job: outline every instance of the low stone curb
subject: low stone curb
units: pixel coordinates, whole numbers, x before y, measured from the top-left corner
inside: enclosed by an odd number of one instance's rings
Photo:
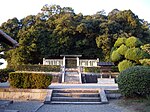
[[[53,90],[48,90],[48,92],[45,99],[44,104],[50,104],[51,103],[51,99],[52,93]]]
[[[99,92],[102,104],[108,104],[109,103],[105,93],[104,89],[100,89]]]

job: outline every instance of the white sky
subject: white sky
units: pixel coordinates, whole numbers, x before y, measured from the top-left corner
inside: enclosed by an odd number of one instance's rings
[[[101,10],[104,9],[107,13],[116,8],[120,10],[126,10],[131,9],[135,14],[139,16],[140,19],[143,19],[149,22],[150,22],[150,13],[149,15],[150,7],[150,0],[1,0],[0,13],[0,24],[7,21],[8,19],[12,19],[14,17],[18,17],[16,18],[21,19],[27,16],[32,14],[33,15],[37,14],[45,4],[50,4],[48,5],[56,4],[61,6],[62,7],[71,7],[74,9],[75,13],[82,13],[85,15],[91,15],[96,13],[96,12]]]

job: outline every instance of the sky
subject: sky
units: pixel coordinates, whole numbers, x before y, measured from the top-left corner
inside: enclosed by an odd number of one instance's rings
[[[150,13],[149,15],[150,7],[150,0],[1,0],[0,13],[0,25],[4,22],[5,22],[9,19],[11,19],[15,17],[17,17],[19,20],[29,15],[35,15],[41,11],[41,9],[45,4],[52,5],[54,4],[59,5],[62,7],[72,7],[74,10],[76,14],[81,13],[84,15],[90,15],[95,14],[95,13],[104,9],[106,13],[108,13],[114,9],[125,10],[131,9],[140,19],[143,19],[149,22],[150,24]]]

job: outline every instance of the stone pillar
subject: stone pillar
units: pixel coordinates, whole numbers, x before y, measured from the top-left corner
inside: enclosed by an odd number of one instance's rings
[[[65,68],[65,55],[63,58],[63,65]]]
[[[81,66],[79,64],[79,57],[77,57],[77,67]]]
[[[45,65],[45,58],[43,58],[43,65]]]

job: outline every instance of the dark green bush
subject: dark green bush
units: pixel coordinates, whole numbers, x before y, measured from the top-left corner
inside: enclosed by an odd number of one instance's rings
[[[60,66],[56,65],[21,65],[17,66],[16,68],[13,68],[17,71],[38,71],[41,72],[39,71],[44,72],[60,72]]]
[[[140,96],[146,96],[150,94],[150,67],[142,66],[137,66],[129,68],[124,71],[122,71],[118,77],[118,85],[121,92],[123,96],[129,97]]]
[[[120,72],[130,67],[135,66],[135,63],[130,62],[132,61],[126,60],[121,61],[118,65],[118,68]]]
[[[10,72],[14,72],[14,70],[12,69],[0,69],[0,82],[6,82],[8,80],[9,74]]]
[[[112,66],[111,68],[111,72],[119,72],[118,67],[119,66]]]
[[[83,72],[89,72],[96,73],[100,73],[100,67],[84,67]]]
[[[24,73],[18,72],[14,72],[9,74],[9,78],[10,86],[14,87],[15,88],[22,88],[26,89],[24,88],[28,88],[35,89],[33,88],[43,89],[48,87],[51,83],[52,79],[52,75],[45,74],[39,73]]]

